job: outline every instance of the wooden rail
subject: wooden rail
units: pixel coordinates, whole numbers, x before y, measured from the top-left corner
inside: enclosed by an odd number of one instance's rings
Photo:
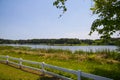
[[[47,67],[48,68],[57,70],[65,72],[76,75],[77,76],[77,80],[81,80],[81,76],[92,79],[97,80],[113,80],[113,79],[108,78],[95,75],[83,72],[78,70],[77,72],[77,70],[73,70],[60,67],[51,65],[49,64],[47,64],[43,62],[38,62],[26,60],[21,59],[23,58],[18,58],[7,56],[0,55],[0,61],[3,61],[7,63],[7,64],[10,63],[15,64],[13,65],[18,65],[20,67],[24,67],[29,68],[33,70],[37,70],[43,73],[43,74],[47,74],[60,78],[64,80],[72,80],[72,79],[58,74],[53,72],[51,72],[45,69]],[[41,67],[42,68],[38,68],[30,66],[24,65],[23,62],[32,64],[36,65],[40,65]],[[15,61],[12,61],[13,60]]]

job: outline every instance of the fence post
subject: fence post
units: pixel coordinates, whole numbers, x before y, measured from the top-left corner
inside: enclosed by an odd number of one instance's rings
[[[22,60],[24,59],[20,58],[19,63],[20,70],[22,67]]]
[[[42,71],[42,75],[45,75],[44,70],[44,62],[41,63]]]
[[[6,64],[8,64],[9,60],[9,56],[7,54],[6,59]]]
[[[79,69],[77,75],[78,76],[78,80],[81,80],[81,71]]]

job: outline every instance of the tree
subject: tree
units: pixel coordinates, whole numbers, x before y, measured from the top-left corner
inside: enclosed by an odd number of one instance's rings
[[[118,32],[118,36],[120,32],[120,0],[93,0],[95,3],[93,8],[90,9],[93,11],[93,14],[98,14],[98,16],[99,18],[95,20],[94,21],[92,24],[91,30],[90,34],[91,34],[95,31],[97,31],[100,35],[101,33],[101,38],[104,38],[109,39],[111,35],[112,35],[117,32]]]
[[[90,36],[93,32],[97,31],[101,36],[101,38],[108,39],[115,33],[117,33],[119,37],[120,33],[120,0],[93,0],[94,4],[94,5],[91,9],[93,12],[93,14],[97,14],[98,15],[98,19],[94,20],[94,21],[91,26]],[[67,9],[65,5],[65,2],[68,0],[57,0],[52,4],[55,6],[59,9],[62,9],[63,11],[63,13],[67,11]]]
[[[55,8],[62,9],[63,13],[63,15],[65,11],[66,13],[67,9],[65,5],[65,2],[68,0],[57,0],[53,2],[53,5],[57,7]],[[62,16],[61,14],[60,17]]]

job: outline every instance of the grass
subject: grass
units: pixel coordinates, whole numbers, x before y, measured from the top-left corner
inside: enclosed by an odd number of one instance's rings
[[[17,68],[9,66],[4,64],[0,64],[0,80],[59,80],[57,78],[55,79],[54,77],[46,75],[47,76],[42,76],[31,73],[29,72],[31,71],[25,70],[21,70]]]
[[[119,53],[112,51],[99,51],[95,52],[91,51],[92,52],[77,51],[73,54],[68,50],[64,50],[48,49],[50,50],[42,49],[33,49],[26,47],[16,47],[4,46],[0,46],[0,55],[7,55],[19,58],[21,57],[21,58],[33,61],[43,62],[54,65],[62,67],[76,70],[80,70],[85,72],[94,74],[106,77],[111,78],[115,80],[119,80],[120,78],[120,66]],[[76,77],[72,75],[69,75],[65,73],[64,75],[66,75],[75,79],[76,79]],[[56,71],[54,71],[60,74],[64,74],[62,72]],[[6,68],[4,68],[0,70],[0,72],[5,69]],[[9,75],[5,74],[9,77]],[[46,79],[49,80],[51,79]]]
[[[12,67],[8,66],[9,65],[0,64],[0,80],[39,80],[40,78],[40,76],[26,72]]]

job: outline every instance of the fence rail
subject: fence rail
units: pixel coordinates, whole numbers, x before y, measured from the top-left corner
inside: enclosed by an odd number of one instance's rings
[[[35,70],[37,70],[45,74],[47,74],[60,78],[64,80],[72,80],[72,79],[65,76],[63,76],[53,72],[51,72],[45,69],[47,67],[48,68],[57,70],[69,73],[71,74],[75,74],[77,76],[77,80],[81,80],[81,76],[92,79],[97,80],[114,80],[109,78],[104,77],[91,74],[83,72],[78,70],[77,72],[77,70],[73,70],[60,67],[51,65],[49,64],[47,64],[43,62],[34,62],[36,61],[23,60],[22,58],[18,58],[7,56],[0,55],[0,61],[3,61],[7,63],[7,64],[10,63],[15,64],[13,65],[18,65],[20,67],[24,67],[29,68]],[[23,62],[32,64],[36,65],[40,65],[41,67],[42,68],[38,68],[30,66],[24,65]],[[14,60],[16,61],[11,61]]]

